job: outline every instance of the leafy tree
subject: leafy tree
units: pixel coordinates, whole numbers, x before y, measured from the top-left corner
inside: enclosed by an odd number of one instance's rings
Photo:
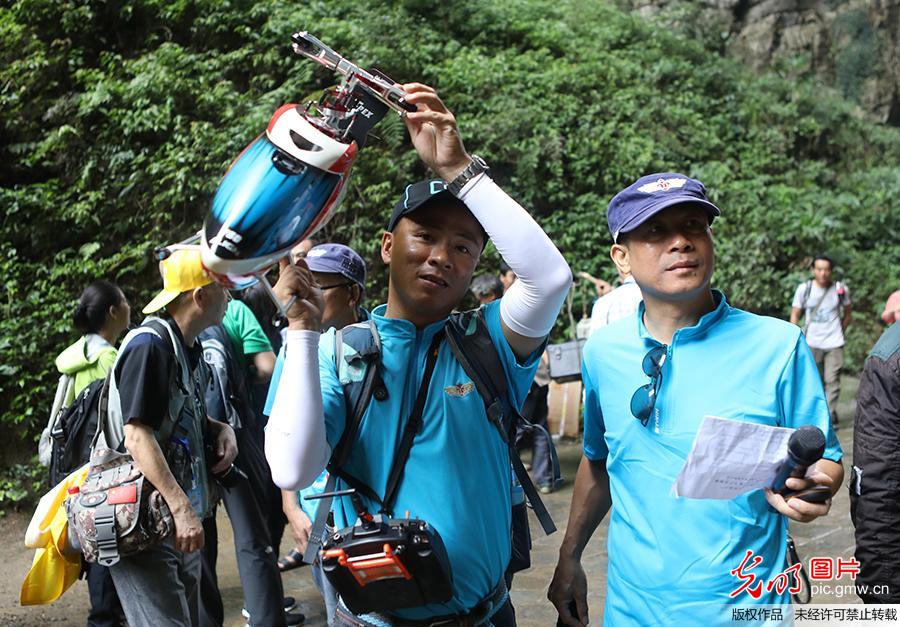
[[[7,356],[0,368],[0,422],[11,450],[28,451],[49,406],[55,375],[52,358],[73,338],[68,316],[82,287],[97,276],[119,281],[134,305],[144,304],[160,284],[150,250],[198,230],[218,181],[234,156],[261,131],[279,104],[298,101],[335,82],[329,73],[291,54],[289,35],[306,28],[352,59],[384,69],[400,81],[417,80],[434,85],[457,114],[467,146],[490,161],[496,179],[538,217],[573,266],[612,279],[604,206],[614,193],[645,172],[675,170],[703,179],[724,214],[715,227],[719,263],[715,281],[736,305],[764,313],[786,316],[794,286],[806,277],[809,258],[821,251],[832,253],[856,303],[847,364],[855,369],[880,330],[874,316],[889,292],[900,284],[898,132],[860,119],[840,96],[812,84],[772,76],[752,77],[736,62],[722,58],[716,38],[690,38],[604,4],[574,0],[510,0],[286,3],[273,0],[19,0],[0,7],[0,264],[6,287],[0,322],[0,343]],[[362,253],[372,268],[372,301],[384,298],[387,275],[378,255],[380,235],[396,197],[406,183],[425,176],[398,118],[391,116],[376,127],[377,138],[361,153],[343,209],[327,228],[323,237],[347,242]],[[489,247],[481,267],[492,272],[500,258]],[[587,289],[575,294],[576,312],[590,304]]]

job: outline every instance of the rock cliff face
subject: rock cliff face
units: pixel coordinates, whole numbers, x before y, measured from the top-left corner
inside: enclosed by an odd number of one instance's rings
[[[700,0],[689,2],[682,0],[630,0],[630,6],[641,14],[702,20],[709,27],[721,26],[727,52],[757,69],[777,64],[795,75],[812,75],[839,90],[849,99],[857,102],[880,122],[900,127],[900,0]]]

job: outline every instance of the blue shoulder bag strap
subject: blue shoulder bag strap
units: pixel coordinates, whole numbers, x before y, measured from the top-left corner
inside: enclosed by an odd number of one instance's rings
[[[361,364],[365,371],[361,380],[351,381],[343,385],[347,414],[345,428],[335,448],[327,465],[329,476],[324,490],[325,494],[333,493],[339,476],[349,485],[377,502],[382,500],[367,485],[341,469],[348,457],[364,415],[371,399],[382,400],[387,399],[388,393],[380,373],[381,343],[373,321],[369,320],[335,331],[335,366],[339,378],[342,363]],[[333,497],[327,496],[321,498],[311,530],[308,545],[303,558],[306,563],[313,563],[321,547],[328,514],[331,509]],[[344,344],[354,349],[354,355],[344,355]]]
[[[482,309],[452,314],[444,329],[452,351],[462,367],[475,385],[485,404],[487,416],[497,429],[509,449],[510,463],[545,533],[549,535],[556,531],[556,527],[515,448],[515,426],[520,423],[533,430],[544,430],[540,425],[534,425],[522,417],[515,405],[511,402],[504,368],[488,331]],[[559,460],[553,460],[557,467]]]

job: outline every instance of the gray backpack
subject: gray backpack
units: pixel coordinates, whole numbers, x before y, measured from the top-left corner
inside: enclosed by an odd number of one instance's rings
[[[174,520],[169,507],[160,493],[141,473],[130,454],[106,446],[110,431],[109,408],[109,383],[113,373],[111,369],[100,394],[98,413],[98,427],[91,444],[91,458],[87,476],[81,487],[72,489],[66,501],[70,545],[80,548],[87,562],[110,566],[118,562],[121,557],[139,553],[159,543],[171,535],[175,529]],[[184,480],[184,473],[191,473],[191,460],[185,450],[179,455],[179,447],[166,447],[164,451],[176,480]],[[120,349],[120,355],[124,353],[127,341],[141,333],[153,333],[161,337],[167,331],[157,329],[158,323],[148,322],[127,339]],[[165,443],[171,437],[176,425],[171,418],[167,418],[158,432],[158,441]],[[106,432],[103,443],[99,442],[100,432]]]

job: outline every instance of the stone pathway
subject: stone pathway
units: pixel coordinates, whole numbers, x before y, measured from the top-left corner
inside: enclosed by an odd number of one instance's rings
[[[560,443],[559,452],[566,482],[560,490],[544,498],[560,530],[550,537],[539,535],[539,526],[533,516],[531,522],[534,538],[531,569],[515,577],[512,595],[521,627],[552,627],[556,620],[555,612],[546,599],[546,591],[556,563],[558,548],[563,535],[572,493],[572,482],[581,453],[580,445],[574,442]],[[50,606],[22,608],[18,604],[18,592],[21,581],[31,562],[31,552],[24,549],[21,543],[28,517],[24,515],[12,515],[0,520],[0,558],[8,565],[0,579],[0,625],[32,626],[61,625],[84,626],[88,607],[86,586],[80,581],[56,603]],[[835,499],[830,516],[806,525],[792,523],[792,531],[804,562],[811,556],[851,557],[854,549],[853,529],[849,517],[849,500],[844,487]],[[219,510],[219,582],[225,605],[226,618],[225,627],[243,627],[245,621],[241,617],[242,594],[235,561],[230,526],[223,509]],[[589,607],[593,625],[601,625],[606,575],[607,549],[607,526],[605,521],[595,534],[585,553],[583,562],[589,581]],[[325,624],[322,605],[306,567],[284,574],[285,593],[296,597],[310,627],[320,627]],[[857,380],[844,376],[844,391],[840,408],[844,424],[838,434],[845,452],[844,465],[846,471],[852,465],[852,422]],[[860,603],[859,599],[846,588],[834,586],[829,594],[820,593],[813,596],[813,603]]]

